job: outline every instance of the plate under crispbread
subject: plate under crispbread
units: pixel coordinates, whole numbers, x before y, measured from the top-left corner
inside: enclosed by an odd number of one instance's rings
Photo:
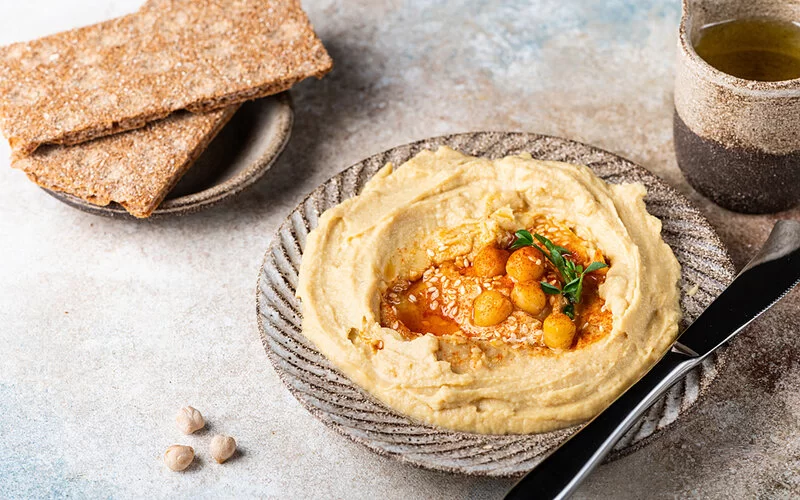
[[[184,112],[174,113],[165,119],[151,123],[144,127],[127,132],[99,138],[85,143],[71,146],[50,145],[39,148],[30,156],[14,159],[11,166],[23,170],[29,178],[44,188],[69,193],[97,205],[106,205],[113,201],[117,202],[133,215],[140,218],[148,217],[237,110],[238,104],[220,110],[199,114]]]
[[[332,62],[296,0],[157,0],[133,15],[23,43],[14,44],[0,49],[0,127],[10,143],[15,157],[27,155],[44,143],[75,144],[106,135],[136,128],[181,109],[202,112],[277,93],[310,76],[320,77],[330,70]]]

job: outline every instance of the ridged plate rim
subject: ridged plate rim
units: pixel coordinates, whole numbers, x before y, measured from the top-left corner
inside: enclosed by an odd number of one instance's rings
[[[422,150],[445,145],[472,155],[495,158],[527,151],[536,158],[588,165],[600,177],[611,183],[642,182],[649,190],[645,200],[649,212],[662,220],[662,236],[673,249],[682,266],[681,303],[684,313],[683,327],[695,318],[732,280],[736,272],[726,248],[708,221],[690,201],[647,170],[618,155],[577,141],[534,133],[489,131],[446,135],[422,140],[395,147],[365,159],[335,175],[308,195],[287,217],[273,237],[260,268],[256,293],[257,318],[261,339],[270,360],[280,379],[302,406],[332,429],[380,454],[423,468],[461,474],[504,477],[521,475],[535,466],[547,452],[568,437],[578,426],[542,434],[522,435],[483,435],[451,431],[416,422],[387,408],[341,374],[302,335],[300,305],[294,294],[305,237],[324,210],[358,193],[377,170],[390,161],[398,166]],[[612,460],[637,450],[659,435],[691,407],[714,379],[724,360],[724,350],[694,370],[651,407],[617,445],[607,459]]]

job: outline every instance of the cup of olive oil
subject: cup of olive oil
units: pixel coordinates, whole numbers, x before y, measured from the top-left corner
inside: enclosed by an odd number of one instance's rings
[[[699,192],[725,208],[746,213],[765,213],[785,210],[800,204],[800,0],[684,0],[676,69],[674,128],[675,150],[679,166],[688,180]]]
[[[728,20],[703,26],[699,29],[693,47],[697,54],[711,66],[725,73],[741,79],[759,81],[782,81],[800,78],[800,23],[766,17],[747,18]]]

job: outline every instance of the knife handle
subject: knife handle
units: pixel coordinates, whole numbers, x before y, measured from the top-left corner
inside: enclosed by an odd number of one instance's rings
[[[506,495],[505,499],[558,499],[567,498],[578,486],[585,477],[599,464],[614,445],[648,409],[655,401],[684,375],[702,360],[698,357],[694,357],[671,350],[645,375],[598,416],[585,425],[582,429],[544,459],[538,466],[519,481]]]

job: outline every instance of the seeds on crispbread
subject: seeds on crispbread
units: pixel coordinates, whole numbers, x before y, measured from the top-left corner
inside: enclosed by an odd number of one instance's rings
[[[150,123],[145,127],[71,146],[48,145],[41,147],[30,156],[13,160],[12,166],[24,171],[30,179],[45,188],[71,194],[97,205],[106,205],[113,201],[117,202],[133,215],[140,218],[150,216],[171,189],[233,115],[239,105],[235,105],[203,114],[193,114],[185,111],[175,113],[163,120]]]
[[[136,14],[29,42],[14,44],[0,49],[0,126],[16,157],[31,154],[40,144],[75,144],[98,137],[140,127],[180,109],[207,111],[286,90],[297,82],[311,76],[320,77],[330,70],[332,62],[296,0],[152,0]]]

